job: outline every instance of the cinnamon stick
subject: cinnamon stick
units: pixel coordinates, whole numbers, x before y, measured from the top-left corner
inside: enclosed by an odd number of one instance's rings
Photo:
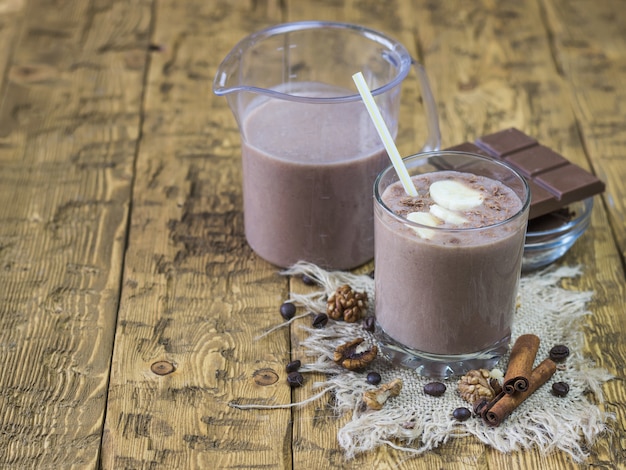
[[[497,426],[519,406],[522,402],[550,379],[556,370],[556,363],[550,359],[546,359],[534,369],[530,375],[529,386],[525,391],[512,394],[507,394],[503,392],[486,407],[482,411],[483,420],[488,424],[492,426]]]
[[[524,334],[517,339],[510,353],[510,358],[508,367],[504,377],[503,389],[506,394],[513,394],[517,392],[523,392],[527,390],[529,386],[529,378],[532,372],[534,363],[539,346],[540,341],[539,337],[533,334]]]
[[[497,403],[505,396],[506,396],[506,394],[503,390],[498,394],[490,401],[481,406],[476,409],[475,407],[475,413],[483,417],[483,419],[485,419],[485,415],[490,412],[491,408]]]

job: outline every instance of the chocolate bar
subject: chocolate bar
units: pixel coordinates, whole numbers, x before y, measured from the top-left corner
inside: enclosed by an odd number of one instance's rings
[[[467,142],[445,149],[475,153],[497,159],[513,167],[526,179],[531,191],[531,203],[529,220],[560,209],[574,202],[579,201],[603,192],[605,188],[605,184],[595,176],[578,166],[570,162],[566,158],[515,128],[510,128],[478,138],[475,143]]]

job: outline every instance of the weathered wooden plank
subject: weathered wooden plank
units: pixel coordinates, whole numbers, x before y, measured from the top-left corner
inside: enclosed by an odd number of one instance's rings
[[[562,67],[554,58],[551,40],[556,33],[550,23],[546,27],[545,8],[550,2],[521,1],[513,3],[484,2],[468,4],[461,8],[456,4],[442,3],[430,9],[423,26],[418,29],[425,53],[425,62],[429,71],[433,75],[441,105],[444,140],[451,144],[510,126],[517,126],[557,149],[579,165],[590,168],[589,157],[595,169],[596,156],[587,153],[589,145],[581,136],[586,134],[585,126],[595,125],[582,122],[571,95],[569,75],[560,73]],[[624,377],[621,365],[626,357],[622,341],[607,343],[605,335],[622,339],[626,333],[623,316],[624,306],[624,272],[610,232],[606,230],[607,220],[600,199],[596,198],[592,227],[560,263],[584,266],[584,275],[569,284],[573,289],[593,290],[596,295],[590,308],[593,313],[586,334],[590,358],[619,377]],[[545,460],[533,453],[510,457],[494,453],[489,460],[494,467],[521,468],[576,468],[575,464],[558,452]],[[618,433],[610,436],[592,449],[590,459],[579,467],[603,465],[615,458],[624,461],[623,445],[615,442],[624,431],[619,427]],[[554,24],[566,23],[573,31],[586,22],[590,4],[580,5],[580,16],[578,20],[568,16],[569,2],[562,2],[552,10]],[[604,408],[620,416],[624,414],[620,398],[624,398],[623,380],[609,382],[604,388],[608,402]],[[609,14],[597,15],[598,22],[589,28],[602,32],[605,28],[601,21],[612,22]],[[590,83],[580,83],[581,92],[589,95],[593,93]],[[556,56],[561,56],[557,43]],[[576,32],[585,37],[585,30]],[[595,97],[589,96],[589,101],[595,101]]]
[[[290,411],[240,411],[228,407],[228,402],[283,403],[309,397],[313,378],[291,396],[284,383],[284,362],[298,351],[301,332],[282,330],[256,342],[253,338],[279,320],[277,308],[289,292],[304,289],[299,280],[288,282],[248,250],[242,231],[238,132],[224,100],[211,96],[210,85],[217,63],[242,36],[278,21],[316,18],[360,23],[396,36],[426,64],[441,109],[444,146],[510,125],[520,126],[607,180],[610,195],[594,211],[592,227],[562,262],[584,265],[584,275],[567,283],[568,288],[595,290],[586,336],[589,356],[619,377],[605,386],[606,409],[619,417],[613,431],[592,448],[590,460],[580,467],[625,465],[626,392],[623,369],[626,330],[623,258],[626,253],[622,160],[625,15],[620,1],[525,0],[520,2],[345,1],[151,2],[0,0],[0,185],[0,346],[4,363],[0,377],[0,466],[15,468],[97,467],[129,206],[133,206],[131,242],[127,258],[103,456],[104,468],[276,467],[411,468],[577,468],[561,453],[544,460],[533,452],[501,457],[471,439],[455,440],[435,452],[416,458],[386,448],[346,463],[335,439],[340,422],[329,413],[328,396],[312,407]],[[425,131],[414,76],[405,84],[398,142],[404,156],[420,147]],[[149,43],[151,69],[144,78]],[[134,181],[136,201],[129,202]]]
[[[25,0],[2,0],[0,3],[0,42],[3,46],[0,50],[0,96],[4,88],[4,80],[7,75],[6,70],[12,53],[18,37],[25,11]]]
[[[593,308],[594,316],[590,322],[587,335],[589,348],[599,364],[619,377],[605,386],[606,400],[605,408],[617,416],[616,433],[609,434],[596,451],[598,460],[604,463],[613,462],[622,466],[626,465],[626,448],[623,437],[626,432],[624,425],[626,414],[623,364],[626,359],[626,346],[623,339],[626,335],[626,319],[623,314],[626,309],[626,300],[623,264],[626,251],[626,197],[624,185],[626,174],[624,147],[626,140],[626,126],[624,122],[626,93],[624,87],[626,64],[626,13],[621,2],[608,0],[594,2],[592,9],[587,2],[565,2],[557,0],[544,3],[546,22],[550,29],[555,61],[568,86],[570,102],[575,114],[579,130],[591,168],[607,183],[607,193],[602,197],[608,218],[599,207],[595,210],[593,239],[576,247],[587,260],[590,253],[595,253],[595,267],[581,283],[586,288],[594,289],[596,293]],[[613,246],[617,242],[617,254]],[[622,257],[620,264],[619,251]]]
[[[623,51],[626,46],[626,13],[621,2],[613,0],[595,1],[592,8],[585,1],[565,2],[559,1],[545,2],[546,19],[551,29],[556,65],[567,81],[571,104],[579,124],[581,137],[597,174],[606,182],[611,198],[605,198],[605,204],[610,216],[611,227],[616,236],[622,256],[626,256],[626,198],[623,181],[626,177],[624,150],[626,138],[624,75],[626,68],[626,56]]]
[[[585,146],[581,139],[574,109],[570,103],[568,85],[555,64],[550,47],[551,31],[545,27],[543,7],[535,1],[509,2],[437,2],[413,1],[381,5],[364,2],[324,2],[329,11],[300,2],[289,3],[289,20],[296,20],[312,15],[313,8],[321,19],[336,19],[368,25],[396,35],[411,48],[417,47],[431,79],[439,106],[444,147],[510,126],[517,126],[559,150],[580,165],[590,168]],[[315,408],[294,411],[294,462],[315,462],[320,467],[340,464],[348,468],[401,464],[407,468],[433,468],[437,466],[474,465],[478,468],[584,468],[589,464],[601,465],[610,460],[609,445],[621,452],[621,445],[616,442],[623,431],[595,447],[588,462],[579,466],[564,454],[556,453],[546,459],[534,451],[505,456],[486,449],[471,439],[455,440],[436,452],[406,461],[404,456],[385,449],[377,454],[362,456],[351,462],[343,462],[335,441],[336,429],[342,424],[328,419],[329,405],[323,401]],[[620,313],[624,310],[624,275],[609,232],[603,229],[606,225],[606,215],[599,203],[591,229],[561,263],[586,266],[584,276],[569,284],[575,289],[593,289],[597,295],[591,307],[594,314],[588,334],[589,355],[614,374],[623,375],[618,365],[626,356],[620,346],[612,345],[608,355],[601,336],[608,334],[621,339],[626,333]],[[623,417],[622,407],[624,388],[618,380],[604,387],[609,401],[606,409]],[[411,115],[405,100],[401,122],[410,124],[398,137],[398,145],[403,149],[416,145],[403,140],[410,134]],[[312,389],[306,387],[294,395],[300,399],[310,396]],[[291,285],[295,291],[303,288],[295,279]],[[298,329],[291,332],[298,341]]]
[[[254,411],[232,409],[228,403],[288,404],[292,396],[285,380],[284,366],[289,356],[288,328],[259,340],[254,339],[281,318],[277,310],[288,293],[287,280],[277,274],[277,269],[256,257],[245,242],[243,231],[239,137],[234,119],[224,99],[211,94],[211,82],[220,61],[240,38],[281,18],[280,2],[208,2],[201,0],[182,3],[173,0],[158,2],[152,43],[162,49],[153,53],[147,82],[143,136],[137,163],[130,233],[112,372],[102,461],[104,468],[201,468],[256,467],[289,468],[291,461],[290,410]],[[176,371],[160,376],[151,369],[154,364],[174,365]]]
[[[9,70],[0,112],[0,321],[0,345],[4,362],[0,376],[0,466],[14,468],[93,468],[97,465],[106,401],[106,394],[118,300],[135,147],[139,132],[139,110],[150,13],[148,4],[137,2],[51,2],[33,0],[25,6],[21,36],[12,48],[3,42],[3,57],[9,58]]]
[[[388,448],[382,448],[375,452],[359,455],[354,459],[347,462],[337,442],[337,432],[350,416],[338,418],[332,415],[331,396],[326,396],[314,405],[295,409],[293,413],[294,429],[294,468],[344,468],[349,469],[372,468],[382,469],[391,468],[440,468],[463,469],[480,468],[480,462],[484,461],[485,447],[474,440],[455,441],[442,452],[430,453],[412,458],[406,453]],[[344,2],[304,2],[293,0],[288,3],[288,21],[297,21],[312,18],[331,21],[340,21],[358,24],[375,29],[402,42],[416,60],[422,60],[418,39],[415,34],[415,29],[420,27],[425,7],[409,1],[393,1],[389,2],[348,0]],[[427,133],[416,74],[412,71],[403,84],[398,135],[396,141],[401,155],[407,156],[420,150],[425,142]],[[315,393],[312,384],[324,378],[307,375],[307,384],[293,394],[295,401],[303,400]],[[304,333],[298,326],[311,320],[304,319],[292,328],[293,351],[297,352]],[[290,285],[296,293],[304,288],[300,280],[294,279]],[[434,89],[436,77],[427,70]],[[361,269],[367,272],[373,268],[373,262]],[[472,457],[458,459],[459,455]],[[436,96],[437,101],[442,101],[441,97]]]

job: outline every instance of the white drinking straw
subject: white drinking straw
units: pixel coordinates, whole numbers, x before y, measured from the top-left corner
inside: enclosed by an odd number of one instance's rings
[[[406,193],[410,196],[417,197],[418,193],[409,175],[406,167],[390,133],[376,104],[361,72],[357,72],[352,77],[368,111],[375,127],[378,133],[381,138],[402,185]]]

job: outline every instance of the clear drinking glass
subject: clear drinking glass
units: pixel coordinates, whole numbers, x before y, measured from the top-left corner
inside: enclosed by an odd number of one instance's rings
[[[236,45],[219,67],[213,85],[214,93],[226,97],[240,129],[242,143],[244,220],[247,241],[257,254],[276,265],[288,266],[300,260],[312,262],[326,268],[345,269],[360,265],[373,257],[373,213],[371,205],[371,189],[376,176],[388,164],[388,157],[352,80],[353,73],[362,72],[393,135],[397,133],[401,84],[413,65],[420,81],[428,126],[424,150],[439,149],[440,141],[436,108],[424,69],[413,61],[404,46],[381,33],[355,25],[327,22],[298,22],[275,26],[253,34]]]
[[[375,183],[375,285],[376,333],[383,354],[394,363],[415,369],[422,375],[443,377],[462,374],[472,369],[491,368],[508,348],[519,280],[530,199],[528,184],[515,170],[497,161],[469,153],[440,151],[411,156],[404,160],[411,176],[429,173],[432,180],[444,170],[484,176],[501,183],[512,190],[518,206],[495,223],[478,228],[456,228],[418,224],[396,214],[390,207],[391,202],[382,194],[399,179],[390,166],[380,174]],[[483,204],[496,204],[500,193],[493,192],[495,198],[485,198]],[[419,196],[430,196],[427,190]]]

